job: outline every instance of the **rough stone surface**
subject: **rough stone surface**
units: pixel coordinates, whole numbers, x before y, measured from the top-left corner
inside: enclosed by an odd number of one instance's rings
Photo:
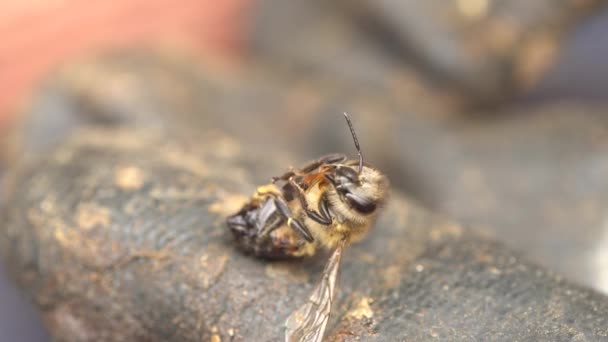
[[[335,151],[355,152],[348,132],[340,111],[349,111],[355,121],[366,159],[388,173],[394,186],[431,208],[494,236],[538,263],[560,273],[577,282],[608,292],[605,221],[606,188],[603,175],[607,164],[605,108],[564,102],[514,106],[497,111],[459,114],[442,98],[420,86],[420,80],[410,75],[391,87],[381,87],[335,79],[325,74],[282,70],[262,64],[252,64],[239,70],[216,69],[212,72],[196,67],[186,58],[140,52],[120,54],[73,66],[49,82],[32,106],[30,124],[24,124],[20,156],[46,150],[78,125],[91,124],[107,127],[119,124],[183,136],[194,142],[206,132],[225,132],[247,146],[273,150],[279,145],[290,152],[280,168]],[[255,183],[267,182],[269,174],[253,161],[247,167],[259,175]],[[56,119],[49,122],[49,109]]]
[[[319,88],[314,74],[298,79],[289,74],[267,74],[264,68],[243,74],[202,74],[176,61],[136,53],[135,57],[88,64],[89,72],[66,73],[48,87],[38,101],[24,122],[19,154],[14,152],[0,234],[0,252],[12,275],[38,306],[52,335],[58,340],[77,341],[118,340],[197,341],[201,340],[280,341],[283,322],[290,312],[304,301],[317,279],[327,257],[326,253],[309,260],[270,263],[242,255],[234,247],[224,223],[225,216],[237,210],[254,188],[286,168],[306,160],[284,152],[306,150],[300,154],[348,150],[348,132],[339,120],[315,121],[344,103],[362,110],[356,121],[366,151],[389,171],[396,190],[370,237],[346,251],[340,276],[338,298],[328,331],[329,341],[386,340],[481,340],[596,341],[608,339],[608,299],[594,291],[575,285],[488,238],[487,230],[472,231],[426,210],[397,190],[417,182],[405,170],[411,160],[401,155],[421,147],[408,139],[440,137],[468,122],[441,115],[421,104],[428,121],[419,116],[408,135],[377,134],[382,127],[402,128],[417,116],[393,116],[388,113],[408,99],[390,100],[389,96],[335,82]],[[414,154],[429,165],[444,165],[458,154],[439,162],[439,156],[451,156],[431,146],[429,152]],[[40,118],[53,102],[66,120],[51,123]],[[303,103],[317,103],[310,112],[283,113]],[[299,131],[279,124],[299,118]],[[244,112],[261,114],[253,119],[242,116]],[[297,143],[308,140],[316,142],[305,148]],[[242,135],[221,132],[231,127]],[[471,137],[484,136],[487,126]],[[87,89],[76,85],[89,83],[97,85]],[[293,94],[289,102],[278,94]],[[471,146],[478,146],[479,138],[471,138]],[[418,190],[438,188],[418,184]],[[531,125],[531,134],[544,124]],[[471,196],[462,202],[484,199]],[[276,146],[285,141],[285,151]],[[412,188],[413,195],[425,194]],[[375,120],[365,113],[377,113]],[[84,75],[91,79],[80,84]]]
[[[9,184],[11,204],[3,215],[2,255],[23,288],[27,289],[41,310],[52,335],[61,340],[164,340],[187,341],[211,340],[215,335],[227,340],[278,341],[284,320],[307,296],[327,256],[299,262],[265,262],[242,255],[234,247],[224,224],[224,217],[242,203],[242,195],[252,192],[257,177],[246,167],[248,159],[263,160],[267,154],[246,148],[227,136],[202,134],[196,144],[188,144],[179,137],[157,135],[131,129],[81,128],[44,157],[27,163]],[[374,340],[476,339],[491,340],[600,340],[608,337],[608,299],[591,291],[573,286],[493,242],[427,212],[396,192],[370,237],[346,252],[340,279],[340,291],[328,338],[335,341]],[[268,162],[268,171],[280,166]]]

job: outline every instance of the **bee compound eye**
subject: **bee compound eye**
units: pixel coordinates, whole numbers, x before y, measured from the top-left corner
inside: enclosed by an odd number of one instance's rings
[[[360,213],[365,214],[369,214],[375,211],[376,207],[377,207],[375,202],[368,198],[364,197],[349,192],[344,195],[347,200],[348,204],[353,208]]]

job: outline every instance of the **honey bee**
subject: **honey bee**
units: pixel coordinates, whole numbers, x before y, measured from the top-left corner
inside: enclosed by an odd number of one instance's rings
[[[251,199],[241,210],[226,220],[239,248],[245,252],[264,258],[273,259],[296,258],[314,255],[320,247],[334,250],[323,272],[322,279],[315,288],[307,303],[292,313],[286,322],[286,341],[321,341],[328,321],[341,257],[344,247],[363,238],[374,223],[380,209],[387,199],[389,184],[387,177],[377,169],[365,164],[354,128],[348,114],[344,112],[359,158],[353,161],[343,154],[330,154],[312,162],[300,169],[291,169],[282,175],[272,178],[272,183],[258,187]]]

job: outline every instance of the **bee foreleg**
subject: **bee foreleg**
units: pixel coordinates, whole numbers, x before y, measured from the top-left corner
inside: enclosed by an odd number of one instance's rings
[[[330,218],[331,218],[331,214],[329,210],[328,200],[326,196],[324,195],[321,199],[319,206],[320,213],[323,217]]]
[[[304,191],[292,180],[289,180],[290,184],[297,189],[298,198],[306,215],[313,220],[323,225],[331,225],[333,221],[330,215],[323,215],[310,208],[309,204],[306,198]],[[329,214],[327,212],[323,214]]]
[[[314,239],[309,229],[305,225],[295,218],[293,216],[287,204],[283,198],[276,196],[274,199],[277,207],[279,211],[287,220],[287,225],[301,235],[305,239],[309,242],[313,242]]]
[[[307,227],[301,222],[293,217],[288,217],[287,222],[288,226],[293,229],[301,235],[308,241],[306,242],[312,242],[315,240],[314,239],[311,233]]]
[[[306,173],[311,172],[318,168],[320,166],[324,164],[333,164],[347,160],[347,156],[343,154],[339,154],[335,153],[337,154],[331,154],[324,156],[319,159],[309,163],[309,164],[305,166],[300,170],[302,173]]]
[[[276,176],[271,178],[273,184],[277,182],[278,181],[286,181],[290,178],[295,175],[295,172],[291,170],[289,171],[288,171],[282,175],[277,177]]]

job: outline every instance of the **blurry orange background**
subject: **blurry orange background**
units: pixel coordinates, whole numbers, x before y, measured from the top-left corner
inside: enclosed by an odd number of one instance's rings
[[[175,45],[199,52],[233,56],[237,55],[242,51],[247,25],[248,11],[251,0],[184,0],[180,1],[158,0],[126,0],[88,1],[66,0],[0,0],[0,128],[10,122],[10,115],[23,103],[39,81],[61,62],[112,47],[147,43]]]

